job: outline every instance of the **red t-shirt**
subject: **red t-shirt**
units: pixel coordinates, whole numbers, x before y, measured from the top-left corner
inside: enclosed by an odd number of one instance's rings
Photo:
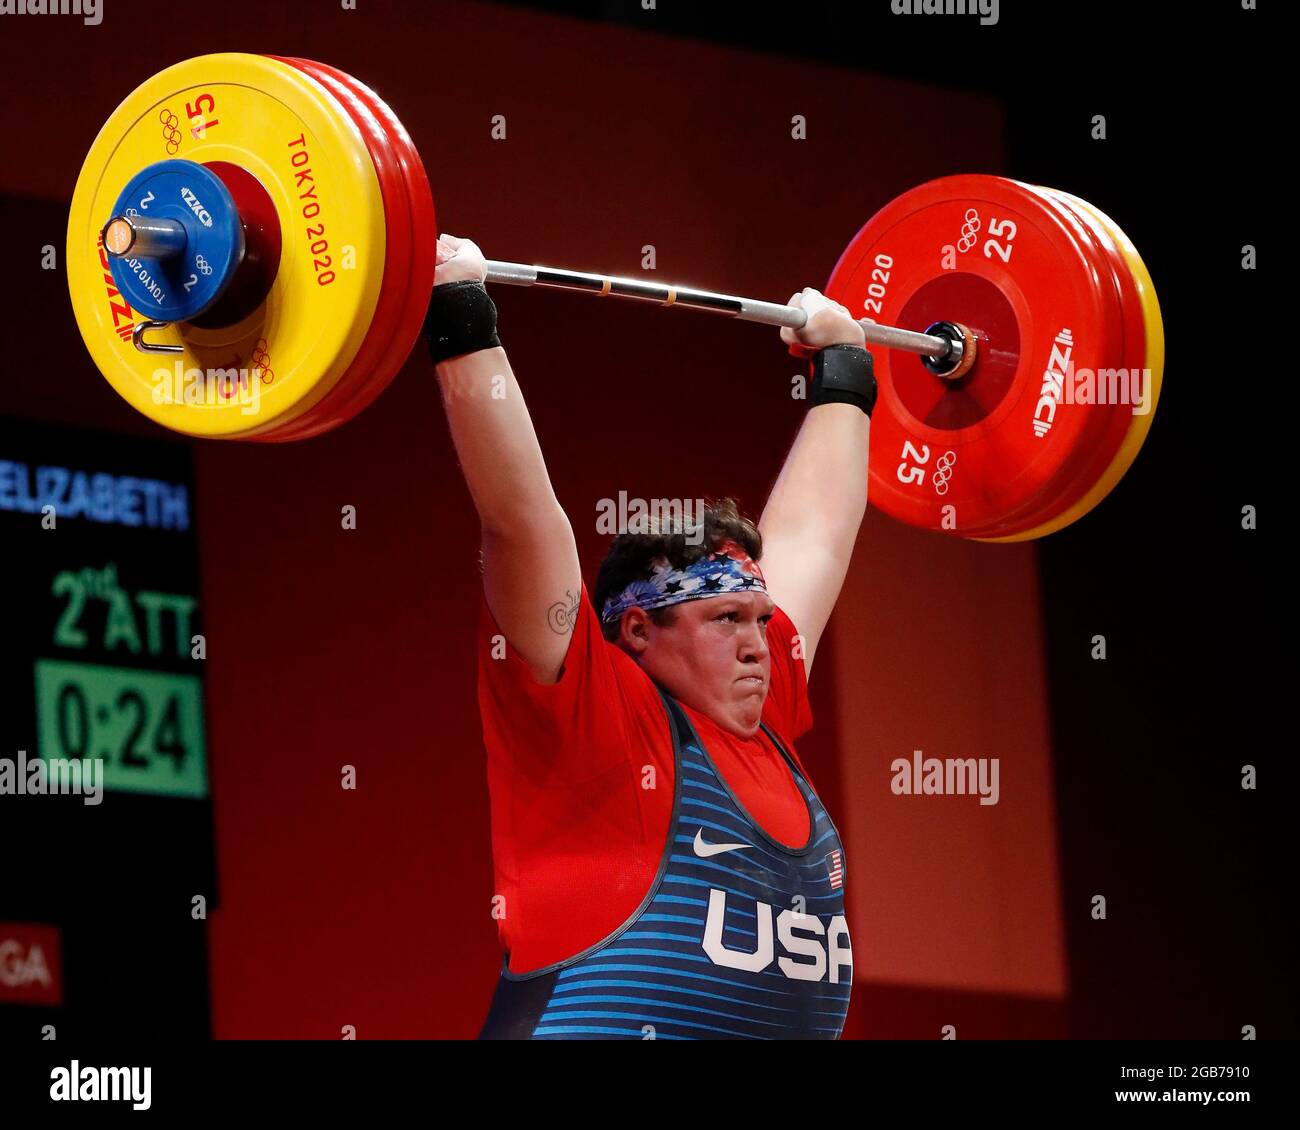
[[[569,958],[596,943],[622,925],[640,903],[655,878],[668,832],[674,789],[673,743],[668,717],[653,681],[624,650],[604,639],[584,583],[577,618],[558,683],[538,684],[527,664],[507,642],[503,658],[492,658],[494,635],[503,637],[485,598],[481,600],[478,693],[488,764],[492,830],[499,933],[512,972],[523,973]],[[809,835],[808,812],[785,761],[761,729],[748,740],[736,737],[690,707],[681,704],[717,768],[745,808],[771,837],[790,846],[804,845]],[[792,743],[813,726],[803,660],[792,656],[793,623],[778,607],[767,627],[772,672],[762,716],[808,778]]]

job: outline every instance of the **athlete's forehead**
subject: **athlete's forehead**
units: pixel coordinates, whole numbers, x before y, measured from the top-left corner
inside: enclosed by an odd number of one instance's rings
[[[721,610],[732,608],[748,612],[753,611],[759,616],[773,615],[776,606],[771,597],[765,592],[757,590],[750,590],[741,592],[720,594],[716,596],[701,598],[694,602],[702,607],[702,614],[715,615]]]

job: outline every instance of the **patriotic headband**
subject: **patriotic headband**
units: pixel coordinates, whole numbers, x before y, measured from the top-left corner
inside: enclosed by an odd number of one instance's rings
[[[650,579],[632,581],[620,594],[605,599],[602,615],[603,623],[618,620],[630,607],[640,607],[648,611],[686,601],[750,590],[767,591],[762,571],[742,547],[733,540],[728,539],[721,544],[716,552],[701,558],[683,569],[673,569],[665,557],[654,558]]]

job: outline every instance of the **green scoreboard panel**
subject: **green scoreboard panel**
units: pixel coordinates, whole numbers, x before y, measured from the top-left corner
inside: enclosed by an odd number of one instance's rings
[[[39,751],[42,759],[83,758],[90,754],[103,761],[102,780],[104,789],[196,797],[208,795],[203,753],[202,690],[199,677],[55,660],[38,660],[35,669]]]
[[[198,900],[211,912],[217,902],[204,697],[204,639],[190,452],[187,446],[0,418],[0,828],[0,919],[13,933],[55,931],[61,952],[62,1003],[41,1020],[73,1034],[158,1027],[200,1037],[207,1033],[206,922],[192,912]],[[41,1007],[9,1006],[0,992],[0,1034],[29,1032]]]

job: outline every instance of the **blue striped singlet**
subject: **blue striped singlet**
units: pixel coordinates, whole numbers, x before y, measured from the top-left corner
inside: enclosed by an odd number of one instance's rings
[[[675,767],[674,798],[668,838],[656,878],[639,906],[618,930],[571,958],[525,974],[510,973],[506,956],[481,1039],[837,1039],[844,1025],[851,990],[852,956],[843,903],[845,851],[825,808],[771,730],[761,726],[787,763],[810,812],[809,843],[793,850],[768,837],[748,813],[717,770],[681,706],[659,687],[672,729]]]

